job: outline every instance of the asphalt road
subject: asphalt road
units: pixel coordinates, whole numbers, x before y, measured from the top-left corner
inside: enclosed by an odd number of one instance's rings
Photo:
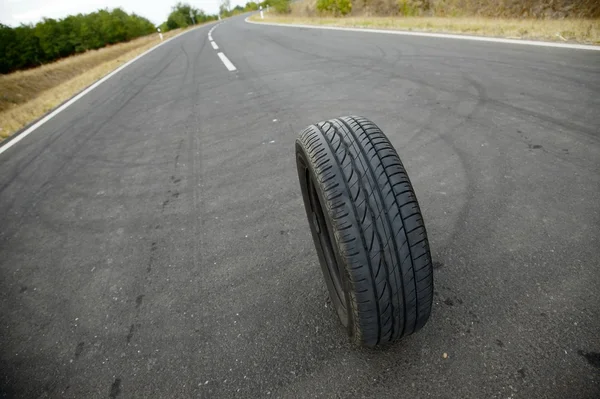
[[[118,73],[0,156],[0,390],[4,397],[45,398],[217,397],[534,398],[598,398],[600,394],[600,63],[600,52],[439,39],[252,25],[234,17],[211,32],[216,44],[237,69],[229,72],[207,39],[209,27],[202,27],[169,42]],[[389,135],[408,169],[424,213],[435,265],[436,294],[431,320],[420,333],[382,350],[360,350],[350,347],[329,303],[306,221],[295,169],[293,139],[309,123],[350,113],[370,117]]]

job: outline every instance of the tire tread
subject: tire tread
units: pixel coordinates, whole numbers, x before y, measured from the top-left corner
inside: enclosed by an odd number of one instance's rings
[[[352,293],[349,312],[353,321],[348,332],[355,342],[367,346],[374,346],[391,342],[413,333],[423,327],[431,312],[433,296],[433,269],[425,226],[413,187],[402,163],[390,141],[374,123],[362,117],[343,117],[310,126],[302,132],[297,142],[297,150],[305,153],[318,183],[318,188],[325,199],[324,210],[331,219],[337,247],[343,261]]]

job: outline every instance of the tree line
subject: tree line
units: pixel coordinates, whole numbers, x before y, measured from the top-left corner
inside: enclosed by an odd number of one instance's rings
[[[260,10],[261,6],[264,11],[270,6],[275,13],[289,13],[291,0],[266,0],[259,2],[250,1],[246,3],[244,7],[239,5],[231,9],[230,4],[230,0],[221,0],[219,10],[221,17],[227,17],[247,12]]]
[[[186,3],[179,2],[174,6],[166,21],[160,25],[161,31],[166,32],[174,29],[185,28],[196,23],[203,23],[218,19],[218,15],[207,14],[202,10],[194,7]]]
[[[103,10],[87,14],[80,14],[71,16],[58,20],[47,18],[34,25],[22,25],[15,28],[0,24],[0,73],[8,73],[16,70],[30,68],[78,53],[133,39],[154,32],[156,27],[148,20],[135,14],[129,14],[117,7],[111,11]]]

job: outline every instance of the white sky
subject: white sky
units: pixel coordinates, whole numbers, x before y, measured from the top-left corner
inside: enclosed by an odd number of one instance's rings
[[[160,1],[152,0],[0,0],[0,23],[11,26],[17,26],[22,23],[36,23],[44,17],[58,19],[66,17],[67,15],[92,12],[102,8],[113,8],[120,7],[129,13],[133,12],[146,18],[157,25],[166,20],[171,8],[179,0],[164,0]],[[218,10],[219,0],[182,0],[193,6],[214,15]],[[231,0],[231,7],[245,4],[247,0]]]

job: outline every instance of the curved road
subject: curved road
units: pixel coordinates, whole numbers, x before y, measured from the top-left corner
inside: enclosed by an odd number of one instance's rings
[[[234,17],[217,26],[211,34],[219,50],[209,44],[209,25],[184,34],[133,63],[0,155],[0,391],[4,397],[129,398],[221,397],[598,398],[600,384],[600,52],[445,39],[253,25]],[[420,333],[384,350],[357,350],[349,346],[329,304],[305,217],[296,176],[293,143],[298,132],[310,123],[349,113],[370,117],[388,134],[406,164],[423,208],[435,263],[436,294],[432,319]],[[229,71],[216,53],[223,52],[237,70]]]

